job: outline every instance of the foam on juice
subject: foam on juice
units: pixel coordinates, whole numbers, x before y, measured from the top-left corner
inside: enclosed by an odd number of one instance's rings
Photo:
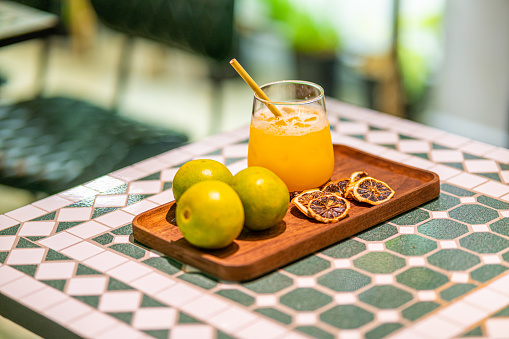
[[[309,107],[297,106],[279,106],[278,109],[282,113],[282,117],[277,117],[267,109],[263,109],[256,112],[252,121],[253,127],[260,130],[263,130],[267,133],[278,135],[298,136],[312,132],[321,130],[328,125],[327,117],[324,111],[320,109],[310,109]]]

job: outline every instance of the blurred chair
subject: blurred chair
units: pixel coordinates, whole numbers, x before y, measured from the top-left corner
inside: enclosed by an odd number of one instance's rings
[[[68,98],[48,98],[38,97],[34,99],[8,105],[0,106],[0,184],[21,188],[37,193],[54,194],[171,149],[187,143],[187,136],[178,132],[156,127],[123,117],[110,110],[104,109],[82,101]]]
[[[222,117],[222,81],[236,75],[227,61],[232,58],[237,48],[237,36],[234,24],[234,0],[112,0],[90,0],[100,21],[113,30],[125,34],[126,38],[123,44],[117,82],[118,86],[115,96],[113,107],[117,108],[128,80],[128,73],[134,38],[144,38],[205,57],[209,68],[209,77],[212,83],[211,89],[212,121],[210,129],[212,133],[218,132]]]

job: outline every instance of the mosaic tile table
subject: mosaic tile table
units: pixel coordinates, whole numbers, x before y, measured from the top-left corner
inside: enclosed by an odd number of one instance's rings
[[[328,100],[333,140],[394,160],[436,172],[441,178],[441,192],[439,198],[254,281],[243,283],[220,281],[162,255],[133,241],[131,223],[135,215],[172,200],[172,178],[181,164],[195,158],[211,158],[223,162],[235,173],[246,167],[248,127],[214,136],[147,160],[0,216],[0,313],[41,334],[102,338],[230,338],[429,338],[472,337],[509,338],[509,184],[509,150],[491,146],[398,118]]]

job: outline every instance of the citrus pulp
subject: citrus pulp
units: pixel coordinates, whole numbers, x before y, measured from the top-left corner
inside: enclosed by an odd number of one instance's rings
[[[235,191],[230,186],[223,182],[216,180],[208,180],[197,183],[184,192],[176,207],[176,214],[177,224],[185,239],[194,245],[202,248],[213,249],[217,249],[225,247],[232,243],[242,230],[244,221],[244,212],[241,200]]]

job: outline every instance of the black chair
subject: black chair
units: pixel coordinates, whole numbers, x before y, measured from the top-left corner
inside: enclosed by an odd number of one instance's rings
[[[187,136],[178,132],[153,126],[123,117],[111,110],[105,109],[82,101],[69,98],[45,98],[40,96],[34,99],[8,105],[0,106],[0,184],[21,188],[37,193],[53,194],[70,188],[113,171],[187,143]]]
[[[118,85],[112,107],[117,108],[127,85],[130,59],[134,38],[141,38],[154,41],[204,57],[209,68],[209,78],[212,83],[211,100],[212,123],[209,130],[213,133],[218,132],[222,117],[222,84],[225,79],[237,76],[227,61],[238,51],[238,38],[234,23],[234,0],[122,0],[91,0],[92,5],[100,21],[106,26],[117,32],[124,34],[126,38],[123,43],[117,82]]]

